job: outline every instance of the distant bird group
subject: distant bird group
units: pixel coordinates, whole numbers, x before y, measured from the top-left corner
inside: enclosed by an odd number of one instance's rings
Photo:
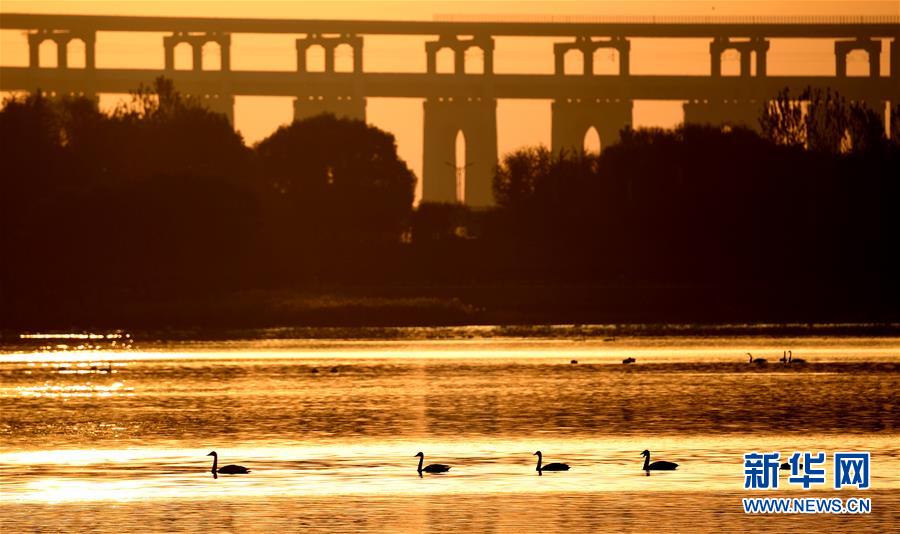
[[[216,479],[218,474],[244,474],[251,473],[249,469],[243,466],[230,464],[219,468],[217,463],[218,457],[217,452],[213,451],[206,456],[213,456],[212,473]],[[446,473],[451,469],[450,465],[437,463],[424,465],[424,452],[419,452],[414,457],[419,458],[417,470],[418,474],[422,478],[423,473],[438,474]],[[657,461],[650,463],[650,450],[644,450],[641,454],[644,458],[643,471],[668,471],[674,470],[678,467],[677,463],[665,461]],[[538,450],[532,454],[537,457],[536,470],[540,476],[544,471],[555,472],[567,471],[571,468],[568,464],[556,462],[546,464],[542,463],[543,457],[542,452]]]
[[[800,364],[798,365],[807,364],[806,360],[801,358],[793,359],[791,350],[783,351],[783,356],[778,361],[785,365]],[[746,355],[748,356],[750,365],[765,365],[769,362],[763,358],[753,358],[752,354],[748,352]]]

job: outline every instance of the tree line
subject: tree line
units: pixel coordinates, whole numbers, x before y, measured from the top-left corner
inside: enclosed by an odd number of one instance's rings
[[[114,313],[116,305],[135,305],[167,295],[190,295],[211,301],[238,290],[319,291],[365,287],[406,295],[432,291],[451,296],[496,294],[510,302],[508,287],[613,287],[624,300],[649,288],[694,288],[707,294],[738,289],[752,295],[807,288],[809,294],[828,292],[864,295],[853,312],[878,317],[896,312],[900,183],[900,107],[893,112],[892,139],[887,139],[880,114],[833,93],[811,90],[795,97],[783,91],[760,115],[760,131],[686,124],[674,130],[623,130],[620,142],[597,154],[525,148],[504,156],[493,181],[497,208],[474,211],[460,205],[422,204],[414,208],[415,176],[397,155],[394,137],[366,123],[324,115],[285,125],[251,148],[224,118],[177,92],[169,80],[159,79],[107,114],[88,99],[49,100],[39,93],[7,99],[0,113],[0,181],[0,286],[4,322],[9,324],[25,303],[82,302],[88,314]],[[762,314],[779,306],[762,300],[756,304]],[[866,310],[878,294],[885,298]],[[553,306],[570,305],[565,296]]]

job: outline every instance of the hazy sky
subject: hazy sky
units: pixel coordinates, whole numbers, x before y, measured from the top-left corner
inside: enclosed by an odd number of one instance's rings
[[[195,0],[191,1],[26,1],[2,0],[0,12],[228,17],[394,19],[433,20],[435,16],[465,15],[489,18],[540,16],[552,20],[553,16],[665,15],[900,15],[900,1],[788,1],[682,1],[552,2],[502,1],[484,2],[454,1],[432,2],[339,1],[321,2]],[[632,73],[704,74],[709,72],[708,41],[700,40],[665,41],[642,39],[632,42]],[[421,99],[369,99],[368,121],[395,134],[401,155],[421,177],[422,127]],[[550,101],[502,101],[498,105],[499,146],[501,154],[525,144],[550,143]],[[97,67],[163,68],[162,34],[109,33],[98,34]],[[232,41],[232,68],[239,70],[294,70],[296,65],[293,36],[238,35]],[[833,46],[832,42],[774,40],[769,53],[769,73],[774,75],[791,73],[824,74],[834,73]],[[425,71],[425,37],[366,37],[364,65],[369,71]],[[236,126],[251,144],[292,119],[292,99],[279,97],[237,97],[235,113]],[[495,53],[495,72],[547,73],[553,70],[552,39],[498,38]],[[673,126],[682,120],[680,102],[637,101],[634,110],[635,126]],[[0,31],[0,65],[27,65],[27,44],[22,31]],[[611,72],[616,68],[613,55],[599,53],[595,59],[595,71]],[[864,56],[850,56],[849,73],[866,68]],[[737,56],[725,56],[723,70],[737,69]],[[204,62],[217,63],[217,50],[204,51]],[[102,96],[101,106],[112,106],[120,95]],[[52,49],[42,51],[42,63],[53,55]],[[176,64],[190,53],[179,48]],[[882,54],[882,72],[887,72],[887,53]],[[477,56],[466,60],[479,61]]]

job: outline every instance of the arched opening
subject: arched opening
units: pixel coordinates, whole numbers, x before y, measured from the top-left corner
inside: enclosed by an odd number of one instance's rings
[[[193,48],[189,43],[183,42],[175,46],[173,53],[174,65],[174,70],[191,70],[193,67]]]
[[[39,66],[43,68],[54,68],[58,67],[57,46],[56,42],[51,39],[46,39],[39,46]]]
[[[860,77],[865,77],[870,76],[871,69],[869,53],[864,50],[854,50],[849,52],[846,59],[847,68],[846,72],[847,76]]]
[[[84,42],[80,39],[71,39],[67,45],[67,61],[66,61],[68,68],[73,68],[82,69],[86,68],[86,47]]]
[[[337,46],[334,50],[334,66],[335,72],[341,72],[346,73],[353,72],[354,56],[354,51],[352,46],[346,42]]]
[[[601,141],[598,133],[595,127],[591,126],[585,134],[583,141],[583,150],[585,154],[599,154],[601,149]]]
[[[599,75],[617,75],[619,72],[619,54],[618,50],[611,48],[601,48],[594,51],[593,56],[593,73]]]
[[[465,74],[484,74],[484,51],[479,47],[471,47],[466,49],[464,55],[464,70]]]
[[[583,54],[579,49],[569,49],[564,56],[564,75],[580,75],[584,73]]]
[[[202,58],[202,70],[211,71],[216,71],[221,70],[222,66],[221,59],[221,48],[219,44],[215,42],[208,42],[203,45],[201,52]]]
[[[454,161],[456,185],[456,200],[460,203],[465,203],[465,194],[466,172],[467,163],[466,158],[466,141],[463,131],[460,129],[455,137],[454,146]]]
[[[324,72],[325,68],[325,48],[321,45],[311,45],[306,50],[306,68],[307,72]]]
[[[451,74],[455,72],[455,53],[453,49],[445,47],[437,51],[435,59],[435,67],[437,73],[446,74]]]
[[[721,55],[721,76],[740,76],[740,53],[735,49],[727,49]]]

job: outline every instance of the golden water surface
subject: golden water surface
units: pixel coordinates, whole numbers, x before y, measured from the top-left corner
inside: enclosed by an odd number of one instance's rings
[[[498,532],[795,530],[817,528],[886,531],[896,528],[900,498],[900,340],[885,338],[622,338],[613,340],[485,339],[370,341],[253,340],[225,342],[141,342],[105,337],[29,339],[0,353],[0,531],[264,531],[311,528],[327,531],[493,531]],[[788,486],[785,474],[778,492],[743,491],[743,453],[763,451],[872,451],[872,489],[864,491],[834,491],[829,485],[807,492]],[[872,515],[747,516],[742,512],[742,496],[872,497]],[[250,467],[250,475],[212,477],[208,452],[219,452],[220,465],[234,463]],[[680,463],[677,471],[646,474],[641,469],[643,448],[657,458]],[[451,464],[448,474],[417,476],[415,454],[421,450],[429,462]],[[533,451],[543,450],[545,462],[563,461],[571,465],[570,472],[536,474]],[[807,364],[784,366],[777,361],[788,347]],[[769,360],[767,366],[749,365],[746,351]],[[635,365],[622,365],[625,357],[636,357]]]

